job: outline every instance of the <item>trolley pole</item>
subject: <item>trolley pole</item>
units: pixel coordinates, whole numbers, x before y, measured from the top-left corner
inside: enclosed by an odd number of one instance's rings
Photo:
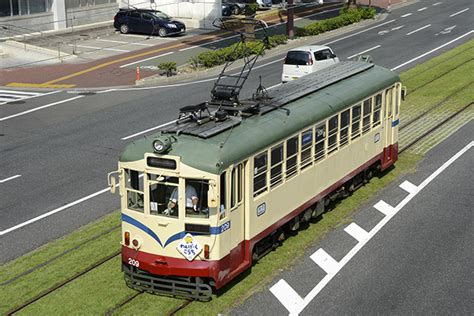
[[[294,0],[288,0],[287,3],[287,20],[286,27],[287,35],[289,39],[294,39]]]

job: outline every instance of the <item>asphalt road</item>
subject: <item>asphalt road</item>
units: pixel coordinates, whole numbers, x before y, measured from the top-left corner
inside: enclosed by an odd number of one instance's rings
[[[301,315],[472,315],[474,311],[474,282],[472,264],[474,257],[472,246],[474,231],[472,207],[474,203],[472,192],[472,167],[474,159],[474,121],[472,121],[429,152],[415,173],[383,190],[354,216],[354,221],[332,231],[325,239],[310,247],[296,264],[280,274],[261,292],[255,294],[229,314],[238,315],[283,315],[295,310]],[[373,207],[381,200],[399,210],[390,220],[386,221],[388,216]],[[435,177],[431,176],[448,161],[471,143],[468,149]],[[414,185],[412,193],[401,187],[405,180]],[[355,224],[365,231],[360,232],[346,228]],[[277,288],[282,279],[292,288]],[[399,208],[408,196],[414,194],[413,198]],[[361,247],[367,235],[372,237]],[[311,259],[319,252],[319,260]],[[321,249],[330,256],[321,256]],[[377,230],[384,220],[386,224]],[[280,299],[274,293],[280,294]]]
[[[21,100],[14,104],[0,104],[0,240],[0,263],[5,262],[66,234],[118,208],[118,198],[106,192],[106,173],[116,169],[118,156],[128,142],[153,132],[141,133],[177,118],[178,108],[208,100],[213,80],[208,81],[180,86],[107,90],[91,95],[79,95],[63,91]],[[385,20],[362,30],[353,31],[330,39],[326,36],[318,44],[330,44],[342,60],[368,50],[376,63],[400,72],[458,45],[472,38],[472,3],[467,0],[454,2],[420,1],[391,12]],[[264,85],[270,87],[280,83],[283,54],[261,61],[250,77],[243,95],[250,96],[258,83],[258,75],[262,76]]]

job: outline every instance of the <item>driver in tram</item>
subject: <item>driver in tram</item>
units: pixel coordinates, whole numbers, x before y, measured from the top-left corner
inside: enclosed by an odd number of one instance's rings
[[[193,212],[197,213],[199,212],[198,203],[198,199],[196,189],[191,185],[187,184],[186,187],[185,193],[186,199],[186,209],[192,210]],[[177,211],[178,197],[178,187],[175,187],[172,192],[168,203],[168,208],[163,212],[166,216],[167,215],[173,214],[176,209]]]

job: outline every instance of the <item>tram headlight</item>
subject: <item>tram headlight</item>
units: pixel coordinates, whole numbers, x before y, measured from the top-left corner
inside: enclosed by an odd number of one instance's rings
[[[170,149],[171,145],[171,141],[169,137],[165,136],[160,136],[159,138],[153,141],[153,148],[155,152],[160,153],[164,153],[168,151]]]

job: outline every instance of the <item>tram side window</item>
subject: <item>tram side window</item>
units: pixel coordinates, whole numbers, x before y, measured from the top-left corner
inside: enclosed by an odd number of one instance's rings
[[[157,215],[173,217],[178,217],[178,200],[179,196],[178,185],[178,177],[166,177],[160,176],[153,174],[148,174],[149,186],[150,210],[150,215]]]
[[[283,155],[283,144],[279,144],[271,149],[271,163],[270,180],[270,184],[271,188],[275,187],[276,186],[281,183],[282,183],[282,177]]]
[[[244,167],[244,163],[238,165],[238,182],[237,191],[238,203],[241,203],[243,198],[243,181]]]
[[[186,217],[203,218],[209,218],[208,198],[209,184],[207,180],[189,179],[185,179],[185,186],[186,190],[185,195],[185,210]]]
[[[219,211],[219,218],[221,219],[225,217],[226,203],[226,172],[223,172],[220,177],[220,201],[219,206],[220,204]]]
[[[360,130],[361,110],[361,106],[360,104],[355,106],[352,109],[352,115],[351,134],[351,139],[354,139],[360,136]]]
[[[267,153],[266,151],[254,157],[254,184],[253,182],[254,190],[254,197],[255,197],[265,192],[267,188]]]
[[[348,109],[340,114],[340,147],[341,147],[345,146],[348,142],[348,137],[350,118],[350,109]]]
[[[325,146],[326,128],[326,124],[324,123],[316,127],[315,132],[315,161],[319,161],[325,157]]]
[[[363,134],[367,133],[371,128],[371,122],[372,102],[372,98],[368,99],[363,102],[363,125],[362,130]]]
[[[313,142],[313,132],[312,128],[301,133],[301,150],[300,159],[301,169],[303,169],[311,165],[312,161],[312,156],[311,154]]]
[[[395,92],[396,96],[395,111],[395,115],[397,115],[399,114],[400,98],[401,89],[400,85],[397,85],[396,88]]]
[[[143,173],[134,170],[126,169],[126,179],[127,205],[128,209],[144,213],[144,205],[143,182]]]
[[[288,179],[293,176],[296,175],[297,171],[297,165],[298,143],[298,136],[295,136],[287,140],[286,145],[286,179]]]
[[[328,154],[336,150],[337,150],[337,143],[338,123],[338,115],[336,115],[329,119],[328,126]]]
[[[382,94],[380,93],[376,95],[375,100],[374,110],[373,119],[373,127],[374,127],[380,124],[381,114],[382,98]]]

